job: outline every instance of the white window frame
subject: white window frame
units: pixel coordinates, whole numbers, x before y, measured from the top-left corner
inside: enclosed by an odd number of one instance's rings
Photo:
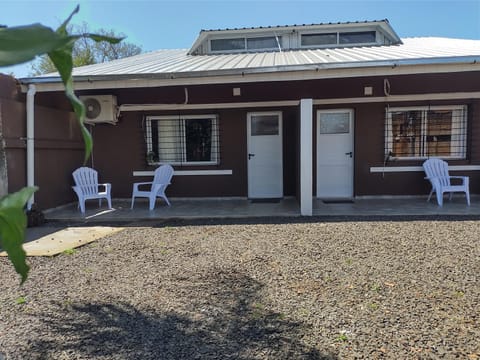
[[[152,120],[159,121],[180,121],[183,129],[184,129],[186,120],[201,119],[208,119],[212,121],[212,142],[211,161],[186,161],[186,146],[185,131],[181,132],[183,135],[180,141],[182,159],[179,161],[166,161],[159,158],[159,160],[153,162],[148,159],[148,165],[159,165],[167,163],[173,165],[218,165],[220,162],[219,135],[219,127],[218,116],[213,114],[208,114],[204,115],[187,115],[147,116],[146,119],[146,132],[147,154],[153,151],[155,145],[157,148],[157,152],[160,155],[161,150],[160,145],[160,141],[156,145],[152,143]]]
[[[432,156],[447,159],[466,159],[467,153],[467,143],[468,129],[467,125],[468,113],[467,115],[468,105],[448,105],[444,106],[426,106],[404,107],[400,107],[386,108],[386,116],[387,120],[385,128],[385,146],[384,146],[386,155],[393,152],[393,142],[394,138],[392,122],[392,113],[395,112],[422,111],[421,138],[423,139],[427,136],[426,132],[428,119],[425,118],[428,111],[431,110],[443,110],[460,111],[463,113],[462,128],[465,129],[464,134],[460,133],[458,127],[453,127],[451,132],[452,140],[450,140],[452,147],[456,147],[462,149],[462,154],[458,155],[443,156]],[[390,159],[399,160],[423,160],[432,157],[427,155],[421,156],[401,156],[399,157],[394,155],[389,157]],[[424,143],[428,145],[428,142],[424,141]],[[429,151],[426,148],[424,152]]]

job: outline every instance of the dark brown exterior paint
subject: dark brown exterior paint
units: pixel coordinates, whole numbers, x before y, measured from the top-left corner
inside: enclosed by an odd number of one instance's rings
[[[83,143],[77,122],[72,112],[42,106],[37,102],[35,110],[35,183],[39,188],[35,195],[35,202],[42,208],[49,208],[73,201],[74,197],[71,188],[72,182],[71,173],[76,167],[81,166],[84,153]],[[9,78],[0,78],[1,97],[0,102],[1,133],[4,141],[4,148],[7,160],[8,192],[14,192],[26,186],[26,118],[25,97],[19,93],[15,83]]]
[[[99,171],[101,181],[112,182],[113,196],[117,198],[127,198],[131,196],[132,183],[148,179],[133,176],[133,171],[154,170],[146,162],[146,149],[142,127],[143,118],[148,115],[187,114],[219,114],[221,161],[219,165],[198,167],[190,166],[181,169],[207,169],[232,170],[233,175],[207,176],[174,176],[172,185],[166,190],[171,197],[247,196],[246,120],[248,111],[282,110],[284,120],[284,196],[299,196],[300,151],[300,115],[298,107],[278,107],[273,108],[212,109],[189,111],[177,111],[123,112],[117,125],[99,124],[91,128],[94,139],[93,166]],[[430,101],[395,103],[346,103],[334,106],[315,106],[312,131],[313,145],[313,165],[315,161],[316,110],[328,108],[349,108],[354,110],[355,127],[354,150],[354,196],[375,195],[415,195],[428,193],[429,187],[422,172],[400,173],[371,173],[370,168],[384,165],[384,116],[386,106],[403,106],[449,104],[468,105],[469,123],[468,156],[466,160],[449,162],[453,164],[480,165],[480,100],[463,99],[448,101]],[[72,170],[82,164],[83,148],[70,108],[62,93],[38,93],[36,97],[36,137],[45,139],[36,143],[36,175],[39,185],[46,184],[38,195],[38,201],[42,208],[58,205],[73,200],[73,194],[70,188]],[[320,71],[317,80],[205,85],[187,86],[189,104],[204,104],[269,101],[298,100],[302,98],[320,99],[362,97],[364,86],[373,86],[373,96],[383,96],[384,76],[331,79],[322,79]],[[480,71],[452,73],[387,76],[391,86],[391,95],[408,95],[451,92],[480,91]],[[118,104],[183,104],[185,100],[184,86],[170,87],[102,90],[88,94],[112,94],[117,96]],[[22,125],[10,136],[8,153],[9,159],[9,184],[12,190],[24,185],[25,150],[23,142],[18,139],[24,135],[24,109],[19,102],[8,117],[19,121]],[[480,193],[480,172],[463,172],[471,177],[471,193]],[[421,165],[421,161],[390,161],[389,166]],[[241,87],[241,96],[233,96],[233,87]],[[316,184],[316,170],[314,165],[312,185]],[[58,129],[51,133],[50,128]]]
[[[204,197],[221,196],[228,197],[247,196],[247,145],[246,122],[248,110],[220,110],[178,112],[174,114],[217,114],[219,118],[221,161],[219,165],[198,167],[194,166],[174,167],[178,169],[191,170],[199,169],[232,170],[233,175],[197,176],[175,176],[168,190],[170,196]],[[146,158],[146,149],[142,127],[144,117],[150,115],[165,115],[173,112],[125,112],[117,126],[107,125],[96,125],[93,130],[95,148],[94,153],[94,166],[109,177],[104,176],[104,180],[112,183],[113,197],[131,197],[132,182],[149,181],[145,178],[133,177],[133,171],[148,170],[156,169],[147,165]],[[295,196],[296,179],[294,175],[296,170],[297,124],[297,112],[295,108],[277,108],[283,111],[284,135],[284,196]],[[274,109],[262,109],[262,111],[269,111]]]

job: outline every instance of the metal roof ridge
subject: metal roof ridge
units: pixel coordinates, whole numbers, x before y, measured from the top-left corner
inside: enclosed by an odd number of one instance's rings
[[[257,30],[273,29],[295,27],[295,28],[302,27],[318,26],[327,25],[336,25],[359,24],[384,22],[390,23],[386,17],[385,19],[375,20],[352,21],[336,22],[326,22],[306,24],[294,24],[262,26],[240,27],[229,28],[209,29],[202,29],[199,33],[206,32],[213,32],[230,31],[234,31],[239,30],[237,31],[248,30],[254,30],[259,29]]]

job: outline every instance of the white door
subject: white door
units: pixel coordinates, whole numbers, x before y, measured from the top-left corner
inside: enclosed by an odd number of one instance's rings
[[[338,109],[334,110],[321,110],[317,112],[317,198],[353,198],[353,166],[354,162],[353,145],[353,110],[349,109]]]
[[[282,112],[258,112],[258,113],[247,113],[247,139],[248,183],[248,198],[279,198],[283,197],[283,165],[282,142]]]

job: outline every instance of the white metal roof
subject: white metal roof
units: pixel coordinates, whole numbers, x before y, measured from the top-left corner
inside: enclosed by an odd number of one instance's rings
[[[310,49],[275,52],[242,53],[211,55],[188,55],[188,49],[174,50],[159,50],[109,62],[75,68],[73,74],[76,80],[82,80],[100,78],[105,79],[126,78],[144,78],[199,77],[203,76],[237,74],[244,72],[266,73],[271,72],[300,70],[305,69],[358,68],[391,65],[403,65],[473,63],[480,63],[480,40],[469,40],[431,37],[403,38],[403,44],[384,46],[369,46],[342,48]],[[36,82],[50,82],[59,80],[57,74],[46,74],[38,77],[21,79],[23,83]]]

